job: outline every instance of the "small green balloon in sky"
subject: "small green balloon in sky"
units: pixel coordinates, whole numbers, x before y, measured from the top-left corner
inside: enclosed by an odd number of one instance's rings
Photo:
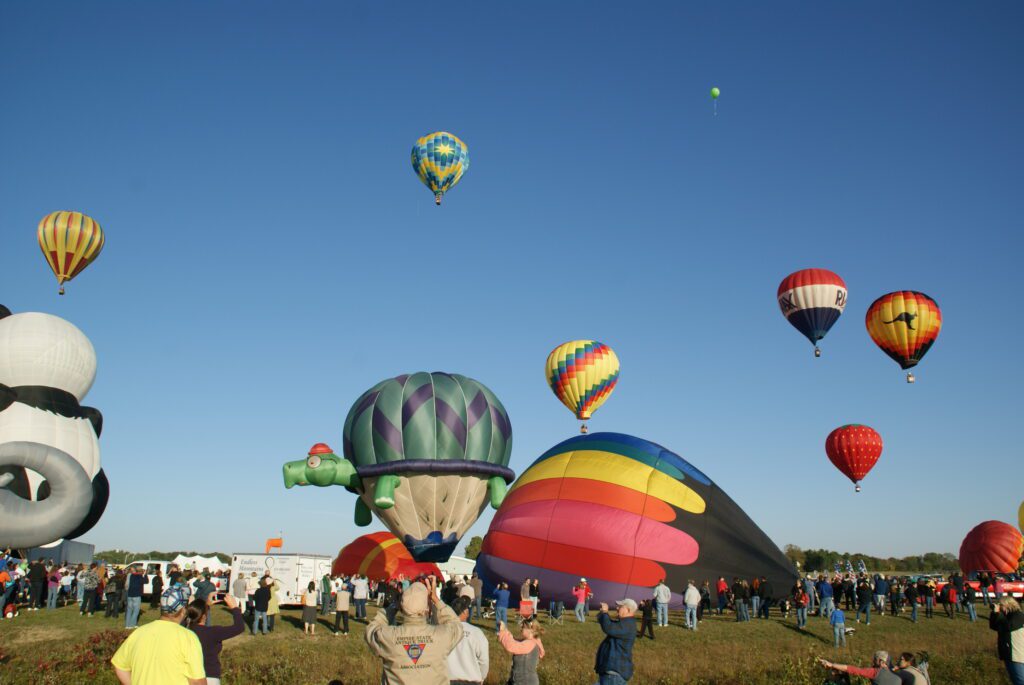
[[[716,99],[719,97],[720,93],[720,89],[717,87],[712,87],[710,91],[710,96],[711,94],[712,99]]]

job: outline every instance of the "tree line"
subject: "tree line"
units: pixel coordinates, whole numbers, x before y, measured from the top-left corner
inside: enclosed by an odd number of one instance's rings
[[[869,571],[887,571],[899,573],[935,573],[950,572],[959,568],[957,557],[950,553],[928,553],[903,557],[879,557],[858,553],[845,553],[824,549],[803,549],[795,545],[786,545],[784,550],[787,557],[802,571],[823,571],[832,572],[837,562],[845,573],[847,559],[851,562],[855,571],[859,570],[859,561],[862,560]]]

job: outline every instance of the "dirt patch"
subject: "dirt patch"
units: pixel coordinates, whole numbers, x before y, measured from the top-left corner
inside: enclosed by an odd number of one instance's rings
[[[75,635],[71,630],[49,626],[38,626],[36,627],[20,628],[18,632],[5,636],[5,644],[11,646],[22,645],[46,641],[67,641]]]

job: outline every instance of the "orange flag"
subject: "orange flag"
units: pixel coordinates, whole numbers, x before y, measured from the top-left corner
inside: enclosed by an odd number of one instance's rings
[[[283,544],[283,538],[278,537],[276,538],[270,538],[266,540],[265,549],[265,554],[269,553],[270,550],[274,548],[281,548]]]

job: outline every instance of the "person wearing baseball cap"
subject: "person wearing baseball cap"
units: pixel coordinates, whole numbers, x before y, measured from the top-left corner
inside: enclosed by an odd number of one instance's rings
[[[365,630],[365,639],[371,652],[383,661],[383,681],[391,685],[449,685],[447,658],[463,637],[463,629],[459,618],[448,605],[442,603],[437,599],[435,578],[429,575],[424,582],[413,582],[403,591],[400,602],[400,624],[388,625],[387,612],[378,611]],[[436,613],[437,624],[427,623],[432,607]]]
[[[608,613],[608,604],[601,602],[598,621],[605,636],[597,651],[595,669],[599,677],[598,685],[623,685],[629,681],[633,673],[632,649],[637,635],[635,615],[638,604],[632,599],[627,598],[616,601],[618,620],[612,619]]]
[[[118,680],[123,685],[207,685],[202,649],[197,635],[181,625],[188,603],[188,596],[181,588],[173,587],[168,589],[161,595],[159,619],[137,629],[128,636],[111,659]]]

